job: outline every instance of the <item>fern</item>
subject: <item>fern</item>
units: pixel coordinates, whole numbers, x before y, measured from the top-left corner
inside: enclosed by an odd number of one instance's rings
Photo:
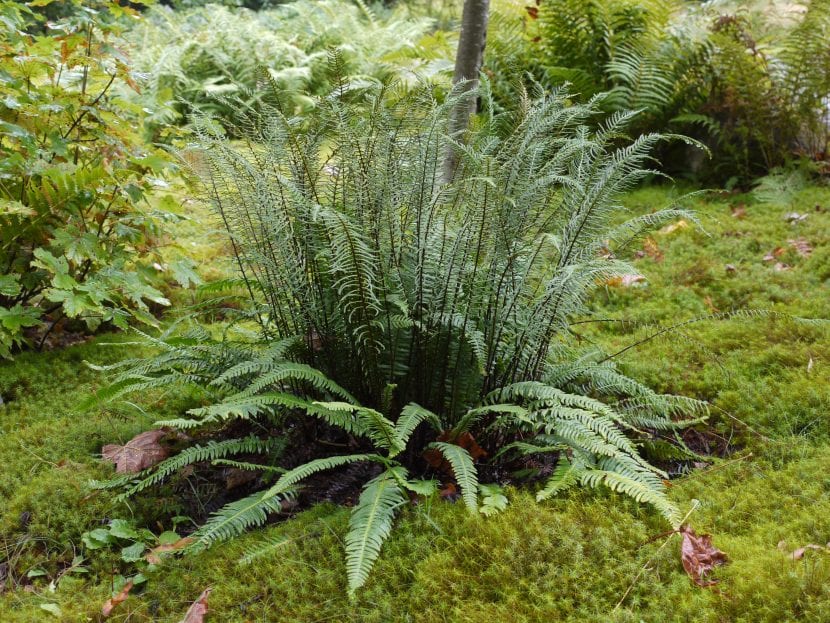
[[[243,533],[253,527],[264,524],[270,514],[281,511],[283,502],[292,492],[286,488],[281,495],[269,495],[267,491],[261,491],[226,505],[212,516],[209,520],[194,533],[195,542],[187,547],[195,552],[208,548],[216,542],[230,539]]]
[[[313,459],[300,465],[276,462],[268,471],[286,470],[260,493],[225,507],[201,528],[199,544],[207,545],[259,524],[312,475],[368,460],[383,467],[382,475],[368,483],[352,516],[346,546],[351,593],[363,584],[406,493],[434,494],[436,482],[421,480],[425,447],[439,452],[449,463],[469,512],[478,512],[480,490],[487,491],[486,513],[496,512],[504,503],[498,490],[479,486],[479,475],[469,451],[431,436],[489,432],[504,446],[495,452],[546,453],[560,461],[554,476],[539,494],[542,500],[574,484],[604,485],[652,505],[671,520],[675,512],[662,483],[663,474],[639,456],[638,441],[705,416],[705,404],[657,393],[620,372],[609,355],[574,344],[571,325],[590,316],[589,299],[602,282],[633,270],[630,265],[601,251],[622,252],[645,230],[686,214],[679,202],[646,218],[619,222],[620,194],[653,173],[650,152],[667,137],[648,133],[628,143],[620,138],[635,116],[621,111],[597,126],[603,96],[573,105],[569,92],[519,91],[516,111],[499,113],[485,81],[479,93],[485,109],[463,141],[448,132],[450,114],[465,93],[458,88],[439,103],[428,83],[404,93],[387,84],[352,84],[342,78],[348,60],[340,50],[331,52],[335,89],[304,118],[290,118],[281,107],[262,103],[262,113],[248,115],[246,141],[230,142],[207,117],[193,119],[202,166],[195,171],[227,230],[249,295],[247,328],[257,319],[259,330],[213,337],[205,331],[179,329],[159,338],[144,337],[159,355],[116,368],[112,397],[135,388],[193,387],[202,401],[185,416],[163,422],[198,434],[225,436],[248,430],[267,431],[307,450]],[[115,479],[128,496],[161,481],[181,466],[200,458],[246,469],[261,469],[229,442],[226,450],[191,451],[135,478]],[[441,182],[441,162],[448,149],[457,150],[459,171],[449,183]],[[683,323],[654,333],[683,329]]]
[[[537,501],[542,501],[554,496],[566,490],[579,483],[580,477],[584,471],[584,467],[579,460],[572,461],[563,455],[559,460],[553,474],[542,489],[537,493],[536,497]]]
[[[406,501],[396,478],[386,471],[365,485],[357,504],[352,510],[349,521],[349,529],[345,538],[347,572],[348,576],[349,594],[354,595],[355,591],[364,584],[384,542],[391,532],[395,510]]]
[[[477,511],[478,476],[472,458],[466,450],[459,446],[443,442],[433,442],[427,447],[436,449],[444,456],[451,466],[457,482],[461,489],[463,499],[468,509],[473,512]]]
[[[159,463],[153,467],[134,475],[124,475],[111,480],[92,483],[93,488],[101,489],[124,488],[118,499],[124,499],[160,483],[186,466],[202,462],[212,462],[228,456],[242,454],[279,454],[286,445],[282,438],[274,438],[263,440],[253,435],[242,439],[235,438],[218,441],[211,441],[203,445],[197,445],[184,449],[178,454]]]
[[[257,545],[246,548],[244,553],[236,563],[241,566],[248,566],[262,559],[272,555],[278,550],[280,550],[293,541],[293,539],[283,536],[263,538]]]

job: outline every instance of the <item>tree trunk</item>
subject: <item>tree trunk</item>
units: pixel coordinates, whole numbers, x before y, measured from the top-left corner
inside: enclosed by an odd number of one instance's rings
[[[490,0],[465,0],[464,4],[453,79],[453,85],[466,80],[465,92],[477,88],[486,42]],[[464,98],[452,113],[449,130],[453,136],[462,132],[467,128],[470,117],[475,110],[476,98]],[[456,153],[449,147],[443,165],[443,180],[447,183],[452,180],[458,163]]]

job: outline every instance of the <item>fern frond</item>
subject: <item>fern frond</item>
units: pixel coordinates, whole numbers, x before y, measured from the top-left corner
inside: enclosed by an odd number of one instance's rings
[[[291,490],[284,488],[279,495],[268,495],[269,491],[262,491],[228,504],[218,511],[202,526],[193,535],[196,540],[188,549],[194,551],[200,551],[208,548],[216,542],[230,539],[243,533],[253,527],[263,525],[270,514],[281,511],[283,501],[291,494]]]
[[[429,422],[438,431],[441,427],[441,423],[439,417],[434,413],[414,403],[408,403],[402,410],[395,424],[395,428],[397,435],[402,442],[406,443],[417,427],[423,422]]]
[[[433,442],[427,447],[438,450],[450,464],[458,484],[461,489],[462,497],[468,509],[472,512],[476,512],[478,504],[477,500],[478,486],[477,472],[470,454],[463,447],[444,442]]]
[[[313,460],[303,464],[284,473],[274,485],[264,492],[264,499],[269,499],[279,495],[283,495],[303,480],[316,473],[345,465],[353,462],[370,461],[385,463],[385,459],[379,455],[373,454],[356,454],[352,455],[337,455]]]
[[[353,596],[356,590],[364,584],[384,542],[390,534],[396,509],[405,502],[406,498],[396,478],[386,472],[366,484],[356,505],[352,510],[349,521],[349,530],[345,536],[346,563],[348,578],[349,594]]]
[[[536,499],[539,502],[550,498],[566,490],[579,483],[579,479],[585,469],[583,464],[576,460],[572,461],[562,454],[552,475],[543,488],[537,492]]]

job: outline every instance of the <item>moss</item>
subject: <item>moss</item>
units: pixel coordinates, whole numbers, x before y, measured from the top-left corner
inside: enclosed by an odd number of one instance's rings
[[[205,587],[212,586],[211,621],[481,622],[500,621],[752,623],[830,620],[830,554],[812,551],[796,562],[787,555],[799,545],[830,542],[830,346],[827,329],[782,318],[763,318],[699,323],[626,352],[619,360],[633,373],[657,389],[705,398],[715,405],[709,428],[736,444],[738,453],[674,482],[671,495],[686,509],[701,500],[690,521],[699,532],[709,532],[732,561],[717,574],[721,581],[716,590],[698,588],[689,581],[679,562],[679,536],[660,550],[666,526],[648,510],[616,495],[582,490],[540,506],[528,492],[512,491],[510,509],[494,518],[470,517],[463,507],[434,500],[405,510],[369,581],[353,602],[346,598],[342,543],[348,512],[325,505],[197,556],[168,561],[150,575],[146,586],[117,608],[110,621],[176,621]],[[60,352],[22,355],[12,364],[0,364],[0,395],[11,399],[0,411],[0,535],[18,578],[37,565],[49,574],[31,581],[29,592],[15,589],[0,596],[3,623],[49,620],[40,604],[57,603],[66,622],[97,620],[116,571],[126,571],[113,552],[94,552],[87,576],[64,576],[53,594],[48,587],[79,547],[81,533],[114,516],[152,519],[159,500],[147,496],[130,507],[113,505],[104,493],[90,497],[84,482],[112,472],[95,458],[103,443],[126,438],[179,407],[179,396],[142,404],[146,417],[135,409],[77,412],[73,408],[103,381],[80,362],[113,360],[125,353],[101,346],[105,338]],[[814,205],[830,206],[830,190],[808,187],[788,210],[755,205],[747,196],[717,196],[694,201],[708,234],[685,228],[653,236],[664,257],[659,262],[647,256],[632,261],[650,279],[647,288],[607,288],[593,304],[600,315],[675,323],[697,315],[737,308],[771,309],[793,315],[830,318],[829,281],[830,213],[814,210]],[[649,336],[648,328],[603,324],[584,334],[612,351]],[[290,536],[288,544],[246,568],[236,564],[242,552],[265,536]],[[789,251],[780,258],[793,268],[777,273],[763,255],[797,237],[805,237],[815,249],[808,259]],[[666,203],[671,190],[651,188],[630,194],[626,202],[633,212],[646,212]],[[791,208],[811,215],[794,227],[782,217]],[[747,202],[746,218],[734,219],[729,205]]]

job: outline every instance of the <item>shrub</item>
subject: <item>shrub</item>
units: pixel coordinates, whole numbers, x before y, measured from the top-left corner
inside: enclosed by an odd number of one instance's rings
[[[48,34],[29,35],[24,32],[37,19],[24,4],[4,1],[0,5],[3,18],[0,50],[0,122],[3,132],[0,148],[0,347],[1,356],[9,356],[13,348],[27,342],[24,331],[47,322],[51,328],[65,317],[92,331],[104,321],[124,327],[130,315],[150,324],[154,322],[147,303],[168,304],[161,292],[152,286],[151,248],[165,214],[139,206],[170,162],[163,153],[142,144],[131,106],[113,93],[119,85],[134,84],[125,61],[114,46],[118,16],[129,10],[114,4],[103,3],[64,20],[51,24]]]
[[[744,10],[726,14],[722,5],[713,2],[696,7],[674,0],[634,2],[627,0],[552,0],[541,3],[533,38],[539,58],[533,65],[535,74],[551,85],[569,80],[584,99],[607,89],[611,94],[604,103],[608,110],[642,109],[638,132],[675,126],[704,140],[714,154],[710,165],[701,165],[697,157],[681,153],[679,170],[743,185],[798,156],[826,161],[828,144],[827,103],[830,98],[830,53],[823,44],[830,34],[830,1],[812,1],[789,26],[778,25],[775,17],[763,12],[750,19]]]
[[[532,465],[509,457],[534,455],[546,481],[536,494],[540,501],[576,484],[603,485],[653,505],[675,525],[679,514],[663,492],[662,473],[639,456],[636,439],[639,429],[668,430],[705,411],[700,402],[658,394],[622,374],[602,352],[579,347],[572,338],[570,323],[587,315],[589,295],[600,283],[632,273],[633,268],[615,256],[645,229],[689,214],[674,207],[613,225],[619,194],[653,172],[641,167],[662,136],[646,134],[622,149],[609,147],[633,114],[614,114],[595,131],[587,129],[597,113],[594,105],[569,106],[562,91],[536,100],[522,94],[517,113],[485,114],[464,143],[446,133],[447,119],[461,94],[438,105],[429,86],[391,102],[383,88],[356,91],[344,84],[305,118],[288,118],[275,109],[256,119],[257,132],[245,146],[231,143],[208,122],[199,124],[200,168],[207,191],[226,224],[252,298],[250,318],[261,324],[256,340],[216,339],[203,329],[151,340],[162,352],[157,358],[123,362],[114,384],[100,399],[154,387],[199,388],[205,400],[185,417],[161,423],[200,434],[202,442],[139,474],[121,476],[100,486],[124,487],[124,497],[158,483],[187,465],[210,460],[276,475],[276,482],[223,508],[198,531],[197,548],[234,535],[279,511],[306,478],[357,462],[377,465],[356,473],[367,481],[352,512],[346,546],[350,591],[362,585],[399,508],[412,495],[429,495],[437,488],[430,475],[452,475],[470,512],[495,512],[506,502],[497,487],[481,486],[475,461],[482,456],[481,441],[504,471]],[[440,184],[442,159],[449,145],[458,151],[460,165],[451,184]],[[281,456],[276,445],[294,450]]]
[[[795,26],[766,44],[755,31],[761,27],[755,26],[741,13],[714,16],[711,36],[715,51],[707,79],[709,96],[696,112],[705,116],[690,119],[712,129],[711,143],[714,153],[714,164],[720,179],[735,177],[744,183],[787,163],[796,156],[826,161],[830,134],[826,109],[830,98],[830,51],[820,43],[830,37],[830,2],[820,0],[811,3]]]

